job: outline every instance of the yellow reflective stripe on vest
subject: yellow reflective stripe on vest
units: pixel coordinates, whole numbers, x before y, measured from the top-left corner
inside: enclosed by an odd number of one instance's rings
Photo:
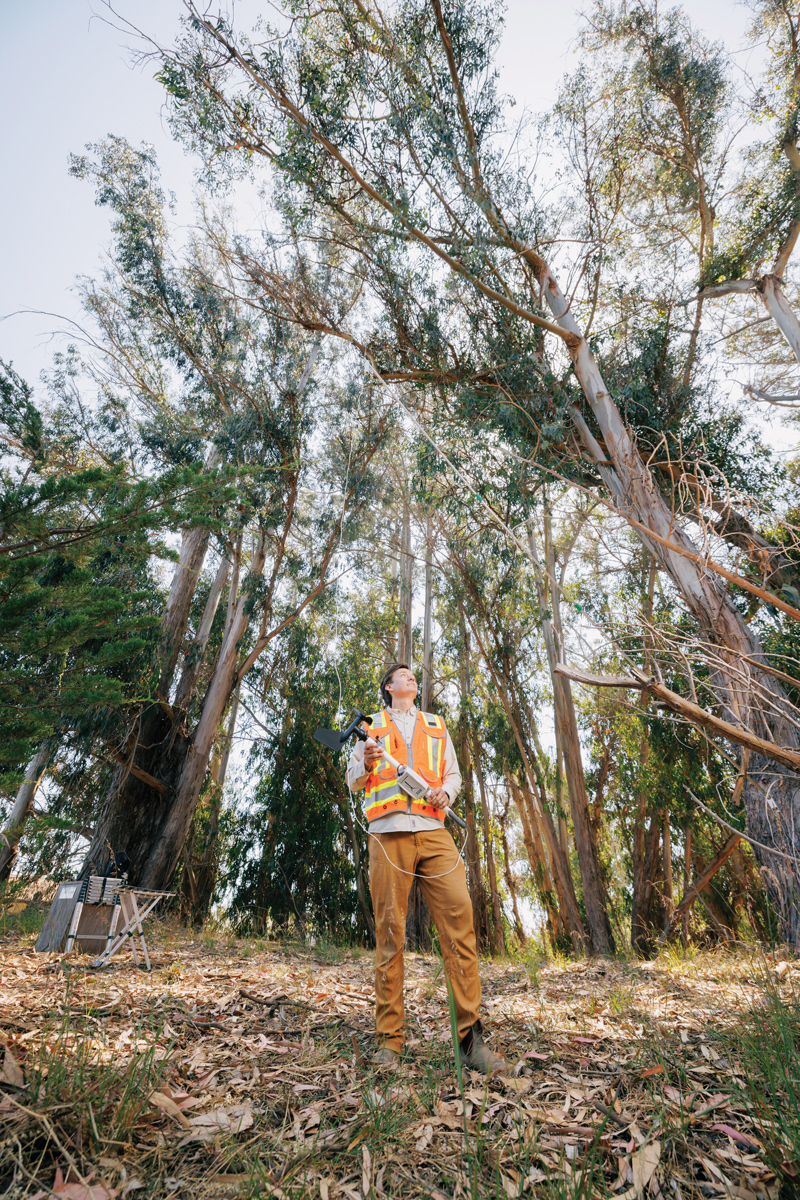
[[[398,787],[396,775],[384,781],[376,771],[369,776],[365,792],[365,807],[368,821],[398,811],[411,812],[420,815],[434,815],[443,819],[444,814],[423,802],[414,801]],[[424,768],[433,780],[439,780],[443,761],[446,730],[444,719],[436,715],[420,712],[418,720],[423,731],[430,732],[431,736],[425,738],[424,757],[417,767]],[[369,728],[370,736],[385,743],[390,734],[392,724],[385,712],[373,713],[373,723]],[[429,786],[436,787],[435,781]]]

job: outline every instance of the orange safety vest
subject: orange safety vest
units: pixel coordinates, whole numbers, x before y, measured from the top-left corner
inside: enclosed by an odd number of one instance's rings
[[[373,715],[371,726],[366,727],[370,737],[379,741],[398,762],[411,768],[434,788],[442,786],[444,775],[444,751],[446,739],[446,726],[441,717],[428,713],[418,712],[411,745],[411,762],[408,757],[406,742],[384,709]],[[421,801],[414,800],[398,787],[396,769],[387,763],[382,769],[379,764],[368,776],[366,787],[366,815],[368,821],[399,811],[445,820],[445,812]]]

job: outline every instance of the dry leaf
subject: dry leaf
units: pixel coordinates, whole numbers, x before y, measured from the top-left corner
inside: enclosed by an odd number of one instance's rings
[[[194,1142],[211,1141],[220,1134],[237,1134],[249,1128],[255,1123],[250,1106],[236,1105],[216,1109],[192,1118],[189,1122],[192,1131],[185,1135],[178,1144],[179,1148]]]
[[[631,1155],[630,1166],[633,1182],[633,1186],[619,1196],[616,1200],[641,1200],[645,1188],[649,1182],[659,1162],[661,1153],[661,1142],[652,1142],[643,1145]]]
[[[365,1143],[362,1147],[362,1189],[364,1197],[368,1197],[371,1188],[372,1166],[371,1155]]]
[[[24,1087],[24,1078],[23,1073],[10,1049],[6,1047],[2,1069],[0,1069],[0,1082],[5,1083],[20,1089]]]
[[[743,1134],[726,1124],[719,1123],[711,1126],[712,1131],[721,1132],[725,1134],[741,1145],[753,1149],[760,1150],[762,1146],[755,1140],[747,1135]]]
[[[413,1136],[417,1137],[415,1148],[417,1153],[423,1153],[432,1140],[433,1134],[433,1127],[429,1123],[420,1127]]]
[[[149,1103],[157,1107],[175,1119],[183,1128],[190,1129],[190,1123],[173,1099],[160,1091],[153,1091],[149,1098]]]
[[[112,1200],[119,1195],[119,1190],[115,1188],[109,1188],[101,1183],[92,1185],[90,1181],[86,1183],[74,1182],[65,1182],[61,1168],[57,1166],[54,1182],[50,1192],[37,1192],[29,1200],[47,1200],[51,1197],[58,1197],[58,1200]]]

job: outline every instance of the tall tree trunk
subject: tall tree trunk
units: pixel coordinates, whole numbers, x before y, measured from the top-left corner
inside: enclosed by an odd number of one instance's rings
[[[492,911],[492,951],[497,956],[503,956],[505,952],[501,902],[497,881],[494,854],[492,846],[490,816],[481,757],[480,742],[476,730],[473,730],[473,765],[478,779],[480,792],[484,843],[484,854],[489,880]]]
[[[421,705],[422,711],[429,711],[431,702],[433,677],[432,678],[433,660],[432,631],[432,586],[433,580],[432,557],[432,542],[433,538],[432,521],[428,516],[426,524],[425,596],[424,601],[423,640],[423,653],[421,699]]]
[[[548,601],[560,628],[559,592],[553,558],[552,573],[543,573],[538,556],[534,531],[529,529],[529,544],[537,590],[542,628],[554,697],[556,737],[562,753],[570,803],[575,845],[580,869],[587,923],[590,933],[592,950],[597,955],[612,956],[615,951],[613,935],[606,908],[595,839],[590,817],[576,716],[570,682],[554,670],[560,658],[553,622],[547,617]]]
[[[651,880],[646,868],[647,848],[646,820],[649,796],[646,774],[651,751],[649,732],[643,722],[643,731],[639,746],[640,781],[636,801],[634,832],[633,836],[631,938],[632,949],[645,954],[649,939],[649,924],[645,897],[652,885]],[[651,558],[648,575],[648,581],[645,604],[645,616],[647,623],[651,622],[656,575],[656,561]],[[648,697],[643,692],[640,701],[643,716],[649,703]],[[649,647],[645,640],[645,665],[649,663]]]
[[[547,913],[549,937],[554,950],[558,949],[565,927],[560,910],[563,906],[561,891],[553,877],[543,843],[536,811],[530,800],[530,796],[507,769],[506,780],[519,814],[523,832],[523,839],[537,890]]]
[[[239,710],[240,684],[234,691],[230,705],[227,729],[222,740],[221,752],[218,759],[212,757],[210,764],[211,785],[208,803],[209,811],[207,828],[202,850],[194,874],[192,916],[194,920],[208,912],[216,885],[218,872],[220,819],[226,779]],[[194,867],[194,854],[189,861]]]
[[[412,607],[413,603],[413,560],[411,552],[410,508],[404,499],[401,533],[401,545],[399,575],[399,607],[400,611],[398,631],[397,660],[412,665],[413,639]],[[431,946],[431,916],[418,879],[413,878],[410,889],[406,921],[406,942],[411,949],[428,950]],[[430,549],[428,549],[425,573],[425,610],[423,659],[428,661],[428,670],[423,669],[420,708],[427,712],[430,702],[430,666],[431,580]]]
[[[220,560],[217,572],[208,596],[202,617],[195,636],[188,651],[177,689],[174,704],[175,708],[185,711],[190,704],[201,668],[213,623],[231,564],[227,557],[223,556]]]
[[[23,782],[19,788],[5,827],[0,835],[0,884],[9,877],[17,854],[20,839],[26,822],[32,810],[35,796],[53,751],[53,739],[47,739],[42,744],[26,770]]]
[[[407,501],[404,497],[401,531],[401,543],[399,585],[399,618],[397,648],[397,661],[411,663],[413,652],[413,560],[411,552],[411,526],[410,509]]]
[[[511,797],[510,788],[505,807],[499,822],[503,855],[504,874],[512,904],[512,909],[514,917],[514,932],[521,946],[527,943],[527,938],[522,925],[518,909],[518,901],[516,887],[511,869],[511,862],[506,830],[506,825]]]
[[[171,878],[189,828],[207,769],[215,735],[232,690],[237,673],[239,644],[250,624],[249,593],[243,593],[236,602],[229,629],[221,647],[215,671],[207,692],[200,719],[184,758],[169,813],[158,838],[147,856],[140,881],[142,887],[160,888]],[[267,536],[261,532],[250,564],[249,577],[254,580],[262,576],[266,558]]]
[[[652,918],[652,903],[655,890],[655,875],[658,858],[659,837],[661,824],[661,814],[657,810],[652,816],[649,830],[645,839],[643,834],[644,828],[644,816],[642,816],[642,848],[641,867],[637,869],[637,859],[634,863],[633,898],[632,909],[631,934],[632,948],[639,954],[646,956],[652,953],[654,925]],[[637,845],[635,841],[635,855]]]
[[[665,804],[663,812],[662,849],[663,873],[664,883],[662,897],[662,925],[665,929],[669,927],[674,909],[671,835],[669,806]]]
[[[693,830],[690,825],[685,831],[685,846],[683,880],[683,897],[686,898],[689,889],[691,874]],[[681,916],[681,927],[682,945],[685,953],[688,948],[689,918],[689,906],[687,905]]]
[[[559,842],[565,861],[569,863],[570,859],[570,848],[563,793],[563,754],[561,748],[557,744],[555,783],[555,804],[558,822]]]
[[[477,835],[469,721],[469,708],[471,688],[471,673],[470,668],[471,652],[469,635],[467,631],[463,611],[459,609],[461,647],[459,682],[460,689],[459,734],[459,762],[463,779],[464,814],[467,827],[465,851],[468,884],[473,910],[473,925],[479,954],[485,944],[488,927],[485,889],[483,884]]]
[[[172,579],[171,586],[161,624],[161,670],[158,687],[158,696],[168,701],[174,673],[188,621],[191,604],[206,555],[209,538],[208,528],[194,527],[183,531],[179,562]],[[219,461],[219,452],[213,446],[207,456],[205,465],[207,470],[213,469]]]

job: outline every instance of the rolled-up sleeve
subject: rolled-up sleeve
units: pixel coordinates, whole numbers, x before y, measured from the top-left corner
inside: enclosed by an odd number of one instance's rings
[[[356,792],[361,790],[365,787],[369,774],[364,765],[364,751],[365,743],[357,740],[348,762],[346,775],[347,783],[351,791]]]

